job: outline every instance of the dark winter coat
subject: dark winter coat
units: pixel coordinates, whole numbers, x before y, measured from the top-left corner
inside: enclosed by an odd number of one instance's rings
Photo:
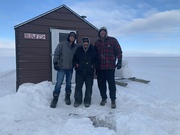
[[[73,58],[73,64],[75,67],[76,73],[83,75],[93,75],[94,73],[94,69],[96,69],[98,65],[99,61],[98,60],[98,55],[96,50],[94,46],[90,44],[88,50],[86,51],[84,50],[83,45],[79,46],[77,49],[75,54]],[[76,66],[78,63],[78,67]]]

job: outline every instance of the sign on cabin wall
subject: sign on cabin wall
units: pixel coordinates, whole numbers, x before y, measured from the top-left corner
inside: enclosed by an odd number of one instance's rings
[[[27,39],[42,39],[42,40],[46,39],[46,34],[40,34],[28,33],[24,33],[24,38]]]

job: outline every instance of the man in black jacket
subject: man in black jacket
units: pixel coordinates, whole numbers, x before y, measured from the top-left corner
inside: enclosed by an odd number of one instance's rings
[[[86,91],[85,90],[84,103],[85,107],[89,107],[91,104],[91,99],[93,82],[94,74],[94,69],[97,67],[98,63],[98,59],[97,52],[92,44],[90,44],[90,41],[88,37],[84,37],[82,40],[82,46],[79,46],[78,49],[77,49],[73,59],[73,63],[75,67],[76,73],[76,84],[74,97],[75,99],[74,107],[78,107],[82,102],[83,95],[82,88],[84,83],[85,83]]]

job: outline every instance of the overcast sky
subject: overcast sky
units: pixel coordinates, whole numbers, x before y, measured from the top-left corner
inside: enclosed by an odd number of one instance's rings
[[[99,29],[101,26],[105,26],[108,28],[108,32],[109,36],[113,36],[117,38],[122,48],[124,56],[180,56],[180,0],[153,0],[149,1],[143,0],[89,0],[87,1],[79,0],[31,0],[27,1],[23,0],[1,0],[0,9],[0,55],[2,54],[2,50],[7,50],[10,48],[15,48],[15,37],[14,26],[26,21],[46,12],[64,4],[70,8],[79,15],[83,15],[87,16],[87,20]]]

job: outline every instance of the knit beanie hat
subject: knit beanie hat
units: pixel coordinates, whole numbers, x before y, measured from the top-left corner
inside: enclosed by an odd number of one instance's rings
[[[84,42],[90,43],[90,41],[88,37],[83,37],[82,39],[82,43],[86,43]]]

